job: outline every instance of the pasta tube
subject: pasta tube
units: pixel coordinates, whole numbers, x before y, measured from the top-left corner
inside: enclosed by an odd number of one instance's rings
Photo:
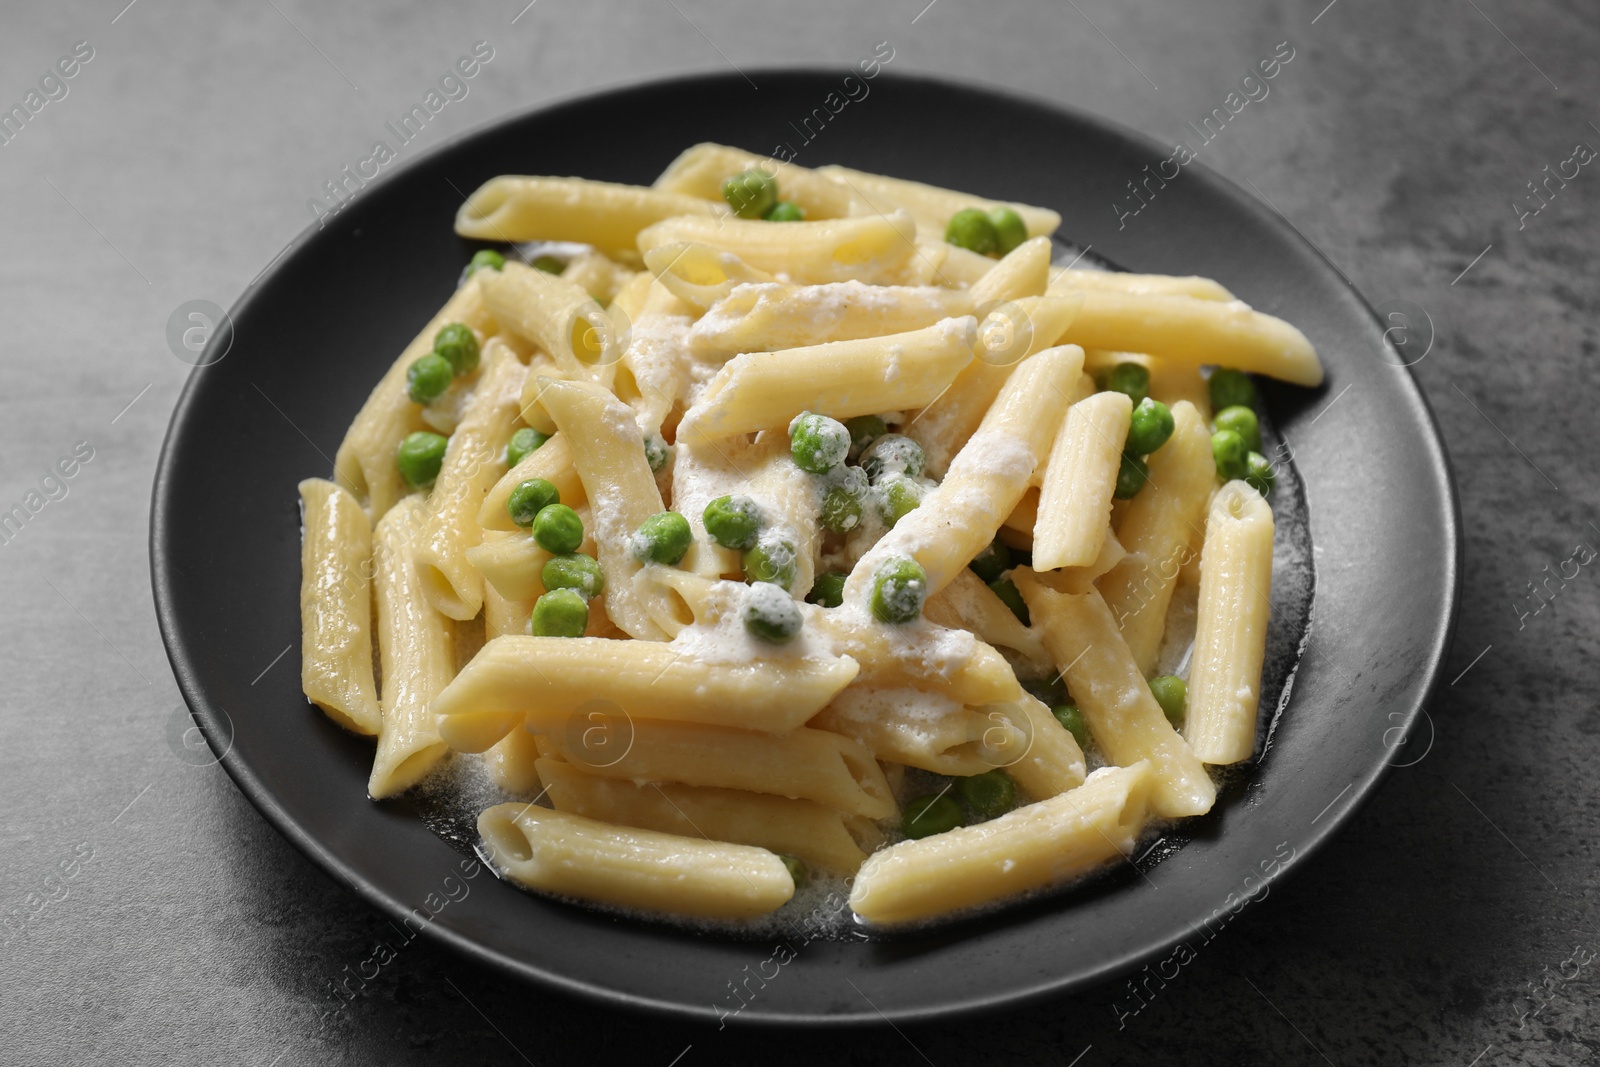
[[[580,380],[605,380],[613,364],[622,356],[627,339],[608,313],[583,289],[553,274],[510,261],[502,269],[475,272],[474,277],[480,278],[485,302],[499,324],[551,355],[565,377]]]
[[[582,717],[583,708],[601,694],[622,715],[633,720],[658,719],[742,727],[749,730],[783,732],[803,724],[856,676],[859,667],[849,657],[779,655],[733,663],[708,662],[689,647],[662,642],[504,635],[491,640],[431,704],[442,738],[459,751],[481,752],[527,718],[539,729]]]
[[[1036,521],[1033,525],[1033,565],[1038,571],[1090,565],[1098,555],[1105,537],[1132,408],[1128,395],[1104,391],[1072,405],[1057,431],[1041,484]]]
[[[1187,694],[1186,736],[1197,757],[1210,764],[1232,764],[1249,758],[1254,748],[1267,631],[1271,614],[1270,598],[1274,525],[1272,510],[1255,490],[1239,480],[1225,484],[1212,501],[1201,556],[1201,574],[1195,644]]]
[[[939,593],[994,538],[996,530],[1025,493],[1040,456],[1044,454],[1067,405],[1068,391],[1081,373],[1082,351],[1073,345],[1046,350],[1027,359],[1004,384],[978,430],[953,462],[941,485],[930,492],[919,507],[903,518],[857,562],[845,584],[846,602],[866,603],[879,567],[894,556],[909,556],[926,571],[928,596]]]
[[[606,585],[606,609],[612,620],[629,635],[642,640],[663,640],[667,635],[651,619],[645,600],[652,590],[635,586],[633,578],[643,567],[630,550],[629,541],[644,520],[664,510],[663,502],[644,450],[643,439],[632,410],[600,385],[574,382],[546,382],[545,404],[572,449],[574,464],[593,512],[593,534]]]
[[[308,698],[338,724],[358,734],[378,734],[381,720],[372,667],[370,567],[372,550],[370,522],[353,496],[332,482],[309,478],[298,485],[303,504],[302,577],[300,591],[302,634],[302,688]]]
[[[1206,505],[1217,480],[1209,430],[1193,406],[1182,402],[1172,410],[1175,430],[1168,443],[1149,458],[1148,484],[1127,504],[1117,534],[1127,556],[1098,581],[1099,588],[1142,672],[1154,672],[1172,593],[1190,544],[1202,528]]]
[[[486,364],[480,383],[449,442],[439,474],[427,497],[428,508],[416,536],[415,559],[429,603],[445,615],[463,621],[476,617],[483,604],[483,576],[467,559],[467,552],[481,540],[481,529],[474,521],[488,490],[504,474],[506,443],[517,420],[524,368],[512,351],[492,338],[482,353]]]
[[[382,723],[367,792],[374,799],[384,799],[405,791],[426,776],[448,753],[427,706],[450,681],[454,666],[452,622],[429,604],[414,559],[414,538],[427,506],[422,497],[412,495],[393,508],[376,525],[374,555],[377,616],[382,682],[381,703]]]
[[[784,426],[806,409],[841,418],[923,405],[938,395],[973,357],[976,323],[971,316],[946,320],[924,329],[889,336],[829,343],[805,348],[743,354],[725,364],[680,422],[679,437],[713,439]]]
[[[613,826],[576,815],[513,802],[489,808],[481,814],[477,823],[495,869],[511,880],[536,890],[626,908],[640,908],[692,917],[750,918],[776,910],[793,896],[794,882],[781,858],[763,849],[699,840],[672,834]]]
[[[857,280],[871,284],[892,284],[902,281],[909,261],[915,255],[914,226],[909,216],[902,213],[775,225],[762,220],[681,216],[655,223],[638,235],[640,253],[648,255],[655,249],[680,243],[700,243],[733,253],[749,265],[764,272],[786,274],[792,281],[807,284]]]
[[[726,179],[749,169],[757,169],[776,179],[783,199],[798,204],[807,219],[817,220],[850,216],[853,198],[840,184],[803,167],[739,149],[712,143],[701,143],[685,149],[654,182],[655,189],[721,202],[723,198],[723,184]]]
[[[435,335],[446,325],[460,322],[472,328],[481,340],[493,332],[494,324],[483,297],[479,279],[487,272],[477,272],[461,286],[415,338],[405,348],[372,391],[346,433],[335,455],[335,481],[362,502],[374,523],[409,491],[396,465],[396,452],[407,434],[430,428],[421,415],[423,409],[408,396],[407,374],[412,363],[433,350]]]
[[[1313,346],[1300,330],[1285,321],[1253,310],[1241,301],[1223,301],[1180,295],[1153,295],[1100,288],[1081,288],[1082,306],[1060,339],[1087,347],[1136,351],[1191,366],[1219,364],[1284,380],[1297,385],[1314,387],[1323,383],[1323,371]],[[1074,291],[1058,284],[1051,292]]]
[[[934,476],[943,474],[951,458],[963,448],[985,418],[1007,380],[1026,359],[1054,345],[1076,311],[1072,300],[1048,296],[1021,298],[994,308],[977,331],[980,343],[979,357],[967,365],[945,391],[915,416],[910,425],[927,455],[927,471]],[[1071,392],[1071,387],[1062,385],[1063,392]]]
[[[551,803],[558,809],[607,823],[763,848],[779,853],[796,856],[814,868],[852,875],[867,857],[847,827],[848,815],[812,801],[724,788],[631,782],[592,775],[571,764],[543,758],[537,765],[538,777],[545,783]],[[514,731],[512,736],[533,736],[526,731]]]
[[[455,231],[463,237],[502,242],[567,241],[592,245],[618,259],[636,255],[636,236],[649,225],[675,215],[699,215],[714,219],[729,212],[723,204],[655,189],[575,178],[499,176],[479,187],[457,210]]]
[[[1049,283],[1051,287],[1106,290],[1116,292],[1157,296],[1185,296],[1197,299],[1230,302],[1236,299],[1231,292],[1214,280],[1205,277],[1138,274],[1120,271],[1102,271],[1053,267],[1049,267]]]
[[[1130,766],[1100,769],[1076,788],[983,823],[896,844],[869,857],[853,883],[849,904],[857,916],[876,926],[890,926],[923,920],[1066,882],[1133,851],[1143,827],[1152,790],[1151,766],[1142,760]]]
[[[812,286],[772,284],[741,284],[716,304],[689,330],[689,343],[696,354],[707,359],[732,353],[761,352],[903,333],[929,327],[942,320],[972,315],[974,305],[972,297],[964,291],[934,287],[870,286],[854,281]]]
[[[1011,208],[1022,217],[1029,236],[1048,236],[1058,228],[1061,220],[1058,212],[1021,203],[992,200],[919,182],[895,178],[834,165],[818,168],[817,173],[840,183],[852,191],[868,210],[881,213],[904,207],[916,220],[919,232],[927,236],[942,239],[950,217],[960,210],[971,208],[991,209],[1002,206]]]
[[[1112,762],[1125,767],[1142,760],[1149,760],[1155,775],[1152,807],[1161,816],[1176,817],[1203,814],[1214,804],[1216,790],[1203,765],[1168,721],[1118,632],[1113,617],[1096,591],[1080,595],[1059,593],[1046,587],[1026,568],[1017,568],[1012,576],[1065,679],[1069,691],[1085,717],[1096,744]]]
[[[818,729],[802,728],[780,734],[693,723],[640,719],[632,723],[629,747],[619,756],[584,738],[584,730],[569,728],[543,733],[551,749],[567,762],[584,765],[591,773],[615,779],[673,782],[694,786],[730,788],[812,801],[872,820],[893,817],[897,809],[880,766],[865,747],[849,738]]]
[[[484,530],[515,531],[520,530],[509,516],[508,504],[511,492],[524,481],[540,477],[556,486],[563,502],[575,508],[586,502],[587,497],[575,466],[567,438],[557,432],[498,480],[485,495],[477,516],[477,522]]]

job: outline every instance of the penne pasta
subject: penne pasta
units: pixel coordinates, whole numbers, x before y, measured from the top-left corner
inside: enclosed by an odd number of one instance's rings
[[[694,723],[637,719],[626,732],[630,745],[618,756],[584,739],[584,730],[565,728],[544,733],[552,750],[567,762],[581,764],[594,774],[616,779],[675,782],[687,785],[736,789],[811,801],[874,821],[895,815],[897,808],[881,770],[869,751],[855,740],[829,732],[805,727],[779,734]]]
[[[610,255],[634,256],[639,232],[660,220],[679,215],[698,215],[712,220],[727,214],[726,206],[703,199],[649,188],[575,178],[499,176],[479,187],[461,206],[455,220],[456,232],[463,237],[506,242],[557,241],[587,243]]]
[[[659,640],[666,636],[651,619],[649,607],[642,602],[651,594],[632,580],[642,567],[628,545],[641,522],[665,509],[646,457],[643,440],[632,410],[601,386],[574,382],[549,382],[544,401],[573,451],[573,462],[594,515],[593,534],[607,590],[606,609],[612,621],[633,638]]]
[[[483,605],[483,575],[468,561],[467,552],[478,544],[482,533],[474,521],[488,491],[504,473],[506,446],[518,414],[524,368],[510,349],[492,340],[483,349],[484,368],[479,385],[450,441],[415,538],[414,554],[424,590],[432,607],[451,618],[463,621],[476,617]]]
[[[809,219],[816,220],[845,217],[851,214],[853,197],[838,183],[800,166],[735,148],[711,143],[700,143],[682,152],[656,180],[653,187],[663,191],[721,202],[725,180],[746,170],[756,169],[775,178],[783,192],[784,198],[798,205]]]
[[[854,678],[859,668],[852,659],[821,653],[814,656],[777,656],[745,662],[720,663],[711,651],[698,651],[689,643],[502,635],[492,640],[433,700],[431,709],[443,739],[460,752],[482,752],[526,719],[541,731],[584,719],[585,709],[601,693],[617,714],[634,720],[657,719],[728,726],[779,733],[799,727]]]
[[[1149,459],[1149,484],[1129,503],[1118,528],[1118,538],[1127,555],[1096,583],[1140,669],[1148,674],[1154,671],[1168,608],[1182,562],[1202,524],[1216,477],[1209,430],[1192,406],[1181,402],[1172,412],[1176,428],[1170,440]]]
[[[304,535],[301,556],[302,688],[309,699],[342,727],[360,734],[377,735],[381,719],[373,672],[372,655],[370,570],[372,553],[370,521],[352,494],[324,479],[306,479],[299,484]]]
[[[335,481],[362,502],[374,524],[409,491],[396,465],[396,452],[408,434],[428,429],[421,407],[409,398],[407,380],[409,368],[416,360],[432,351],[437,333],[450,323],[463,323],[482,336],[494,325],[476,274],[465,282],[402,352],[375,387],[344,436],[334,457]]]
[[[651,783],[643,784],[589,774],[580,767],[550,759],[539,760],[537,770],[556,809],[608,823],[756,847],[797,857],[816,869],[852,875],[867,857],[849,829],[852,817],[816,802],[732,789]],[[528,731],[514,731],[513,735],[529,736]]]
[[[1007,380],[1024,360],[1052,346],[1076,311],[1071,301],[1049,297],[1018,299],[995,308],[980,327],[981,348],[977,358],[966,366],[945,391],[920,411],[910,423],[927,454],[927,472],[936,476],[943,474],[951,458],[963,447],[982,422]]]
[[[762,271],[787,274],[792,282],[811,284],[856,280],[872,284],[899,284],[916,250],[912,218],[904,213],[773,225],[761,221],[683,215],[658,222],[638,234],[639,251],[647,257],[654,249],[685,243],[698,243],[735,254],[748,265]]]
[[[1060,593],[1046,587],[1026,568],[1018,568],[1013,578],[1085,719],[1095,743],[1111,762],[1125,767],[1148,759],[1154,775],[1152,809],[1165,818],[1203,814],[1211,808],[1217,792],[1202,763],[1168,721],[1118,631],[1110,612],[1096,591],[1078,595]]]
[[[559,492],[561,500],[570,506],[577,507],[588,501],[578,474],[567,438],[557,432],[538,448],[529,454],[515,467],[499,478],[485,495],[477,516],[477,522],[485,530],[515,531],[519,529],[509,516],[508,499],[516,486],[530,479],[541,478],[552,483]]]
[[[1040,236],[1029,239],[1010,252],[972,284],[970,292],[972,298],[978,305],[1044,295],[1049,282],[1049,266],[1052,246],[1048,237]]]
[[[1098,393],[1071,406],[1057,431],[1041,483],[1033,532],[1033,568],[1042,571],[1093,564],[1104,542],[1132,408],[1129,398],[1120,392]]]
[[[1323,382],[1323,370],[1312,346],[1302,332],[1283,320],[1255,311],[1242,302],[1205,299],[1182,295],[1156,295],[1099,288],[1070,288],[1057,285],[1050,292],[1078,292],[1083,303],[1059,340],[1085,347],[1134,351],[1194,367],[1214,363],[1274,377],[1297,385],[1315,387]]]
[[[1158,296],[1185,296],[1197,299],[1230,302],[1236,299],[1231,292],[1212,279],[1202,277],[1138,274],[1120,271],[1077,270],[1052,266],[1049,270],[1049,286],[1053,288],[1101,289],[1116,292]]]
[[[887,560],[901,555],[913,559],[926,571],[928,595],[937,594],[993,539],[1000,525],[1026,491],[1040,457],[1044,455],[1068,401],[1067,391],[1080,375],[1083,351],[1073,346],[1048,349],[1027,359],[1003,386],[979,428],[953,462],[942,483],[865,554],[851,572],[845,586],[846,600],[865,601],[878,570]]]
[[[781,858],[763,849],[704,841],[678,835],[621,827],[531,805],[503,804],[485,810],[477,823],[494,868],[511,880],[540,891],[624,908],[643,908],[691,917],[750,918],[776,910],[794,894],[793,880]]]
[[[1130,855],[1142,830],[1153,787],[1149,764],[1141,760],[1130,767],[1102,768],[1077,788],[977,825],[959,828],[919,840],[906,840],[870,856],[851,886],[850,905],[857,916],[871,924],[884,927],[915,922],[1061,884],[1101,866],[1105,861]]]
[[[553,357],[563,376],[577,380],[602,380],[625,349],[626,339],[612,318],[587,292],[563,278],[519,263],[509,262],[501,270],[479,272],[485,304],[500,324]],[[524,396],[525,407],[531,401]]]
[[[1233,764],[1249,758],[1254,748],[1267,630],[1271,615],[1270,597],[1274,524],[1272,512],[1258,492],[1243,482],[1232,481],[1217,492],[1210,509],[1200,563],[1201,573],[1194,651],[1188,686],[1186,736],[1197,757],[1209,764]]]
[[[802,347],[903,333],[927,328],[945,319],[960,318],[973,314],[973,297],[962,291],[935,287],[871,286],[854,281],[810,286],[785,285],[777,283],[740,284],[708,310],[689,332],[689,344],[701,358],[725,357],[730,354]]]
[[[937,396],[972,358],[976,336],[973,318],[948,319],[924,329],[878,338],[834,342],[805,348],[745,354],[726,362],[679,424],[679,437],[717,439],[776,426],[786,429],[791,420],[806,410],[817,411],[840,419],[900,408],[920,406]]]
[[[450,681],[454,670],[453,623],[429,603],[414,558],[416,532],[425,515],[426,504],[424,498],[412,495],[381,518],[374,533],[374,583],[382,681],[381,700],[382,723],[367,792],[374,800],[399,795],[425,777],[448,753],[429,711],[429,703]]]
[[[919,182],[869,173],[838,166],[825,166],[816,172],[849,188],[863,205],[859,210],[886,213],[900,209],[908,210],[916,220],[919,232],[934,238],[943,238],[949,218],[960,210],[977,207],[986,210],[1002,206],[1011,208],[1022,217],[1030,237],[1051,235],[1060,225],[1060,216],[1057,212],[1016,202],[996,201]]]

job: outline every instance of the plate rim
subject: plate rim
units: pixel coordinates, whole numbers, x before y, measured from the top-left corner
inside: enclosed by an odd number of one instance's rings
[[[214,754],[246,799],[295,847],[383,915],[399,921],[409,914],[404,905],[354,870],[292,817],[231,742],[231,718],[207,697],[177,616],[174,566],[162,553],[174,490],[175,442],[197,399],[211,349],[222,344],[225,330],[217,329],[186,379],[163,436],[152,485],[148,544],[155,611],[163,646],[182,697]],[[743,1025],[865,1028],[988,1014],[1101,987],[1171,947],[1169,943],[1144,944],[1074,973],[987,995],[957,994],[934,1006],[837,1013],[775,1011],[750,1005],[733,1018]],[[1422,414],[1428,453],[1424,466],[1443,485],[1446,609],[1417,671],[1429,680],[1398,726],[1409,737],[1418,717],[1436,696],[1458,623],[1463,582],[1460,490],[1436,413],[1411,366],[1400,366],[1406,397]],[[635,993],[560,973],[504,954],[441,923],[427,923],[422,933],[450,950],[500,973],[600,1004],[623,1007],[657,1017],[696,1022],[716,1021],[716,1010]],[[485,120],[434,144],[368,186],[379,188],[469,141],[485,137],[539,115],[648,90],[737,83],[739,76],[703,70],[655,78],[627,80],[556,96]],[[879,78],[1046,111],[1155,155],[1167,151],[1155,138],[1095,113],[1051,98],[971,79],[884,70]],[[1298,859],[1261,877],[1263,887],[1279,886],[1340,831],[1371,800],[1395,764],[1376,759],[1329,808],[1332,817],[1297,842]],[[1210,188],[1271,222],[1282,238],[1307,250],[1340,281],[1376,325],[1384,321],[1352,281],[1270,202],[1253,198],[1229,178],[1197,159],[1186,166]],[[268,282],[289,266],[292,255],[325,227],[315,221],[304,226],[248,284],[229,308],[226,335],[230,344],[234,321],[258,301]],[[810,65],[754,67],[748,73],[769,78],[836,79],[838,71]],[[1317,605],[1314,593],[1307,635],[1317,628]],[[229,742],[217,751],[223,723],[229,725]]]

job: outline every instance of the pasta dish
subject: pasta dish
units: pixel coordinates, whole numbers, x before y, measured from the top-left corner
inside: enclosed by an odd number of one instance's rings
[[[1147,825],[1206,813],[1216,801],[1215,771],[1253,756],[1271,602],[1275,465],[1264,456],[1253,374],[1316,387],[1323,371],[1307,337],[1205,278],[1108,272],[1052,262],[1057,212],[839,167],[802,168],[727,146],[690,147],[648,188],[561,177],[497,176],[460,206],[456,232],[480,243],[455,291],[377,383],[340,444],[330,477],[302,481],[302,684],[307,697],[343,728],[377,739],[368,792],[375,801],[400,795],[453,761],[476,759],[504,798],[478,815],[481,850],[501,877],[554,896],[672,916],[741,921],[778,911],[810,877],[847,879],[853,916],[873,929],[921,922],[1062,884],[1130,854]]]

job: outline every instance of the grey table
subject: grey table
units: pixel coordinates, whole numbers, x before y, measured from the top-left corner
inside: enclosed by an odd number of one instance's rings
[[[5,305],[0,430],[0,507],[37,510],[0,544],[0,1061],[20,1063],[640,1062],[1079,1063],[1568,1064],[1600,1061],[1595,892],[1600,848],[1597,565],[1588,564],[1538,602],[1530,586],[1600,546],[1595,447],[1599,173],[1548,181],[1581,142],[1600,147],[1600,13],[1573,0],[1441,0],[1405,5],[1362,0],[981,4],[967,0],[760,9],[718,0],[406,2],[375,9],[282,0],[214,5],[191,0],[6,3],[0,17],[0,104],[19,103],[65,56],[73,77],[44,81],[35,114],[0,147],[0,300]],[[1409,302],[1415,370],[1435,408],[1459,476],[1465,526],[1465,601],[1444,685],[1381,793],[1322,855],[1232,924],[1134,1014],[1121,987],[982,1020],[842,1035],[713,1030],[624,1017],[502,981],[420,941],[402,949],[341,1016],[331,985],[392,933],[388,923],[294,851],[253,811],[220,768],[183,759],[181,704],[154,625],[146,556],[147,498],[162,433],[187,370],[166,343],[168,315],[193,298],[227,305],[310,219],[307,202],[478,40],[495,55],[402,158],[503,113],[594,89],[682,71],[851,63],[883,39],[896,48],[895,70],[944,74],[1069,102],[1166,139],[1184,137],[1257,61],[1288,40],[1297,58],[1208,148],[1204,163],[1256,188],[1373,301]]]

